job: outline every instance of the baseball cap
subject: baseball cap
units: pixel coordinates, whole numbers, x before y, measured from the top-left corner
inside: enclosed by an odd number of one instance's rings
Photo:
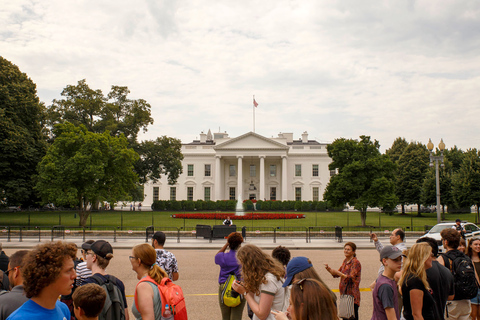
[[[106,258],[107,254],[111,253],[112,255],[113,253],[113,249],[109,242],[108,242],[104,240],[98,240],[91,244],[83,243],[82,248],[86,250],[91,250],[97,255],[103,258]]]
[[[304,257],[293,257],[287,265],[287,276],[283,284],[283,287],[286,287],[290,285],[294,276],[298,273],[303,271],[313,266],[312,264],[308,262],[308,258]]]
[[[87,240],[89,241],[84,242],[81,247],[82,247],[83,250],[89,250],[90,247],[86,248],[86,246],[88,246],[94,243],[96,241],[92,240]]]
[[[380,261],[381,261],[386,258],[393,259],[395,259],[401,256],[405,256],[400,249],[394,246],[386,246],[381,250],[380,255]]]

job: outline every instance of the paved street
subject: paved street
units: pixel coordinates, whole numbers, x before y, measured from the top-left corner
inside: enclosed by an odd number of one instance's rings
[[[179,262],[179,268],[180,278],[177,282],[182,288],[186,296],[187,308],[190,320],[204,320],[221,319],[217,296],[219,267],[214,264],[214,257],[217,251],[224,244],[224,240],[215,240],[211,243],[202,239],[183,240],[179,245],[174,239],[168,238],[165,249],[172,251],[176,256]],[[277,239],[277,243],[273,244],[273,239],[263,238],[251,238],[247,241],[262,246],[269,254],[272,248],[280,244],[286,246],[291,250],[292,256],[305,256],[310,258],[318,273],[330,288],[338,291],[338,279],[333,279],[329,273],[324,269],[324,262],[337,269],[343,261],[343,244],[347,241],[353,241],[358,245],[357,256],[362,265],[362,278],[360,287],[362,288],[360,310],[360,319],[365,320],[370,319],[372,311],[372,303],[371,292],[368,286],[376,277],[379,265],[379,256],[372,243],[366,238],[344,239],[344,243],[339,243],[331,239],[315,240],[307,244],[304,239],[289,239],[285,238]],[[114,256],[107,271],[125,282],[129,306],[133,303],[133,295],[135,286],[137,282],[136,275],[131,269],[128,257],[131,253],[130,248],[136,244],[143,243],[141,239],[119,239],[117,243],[112,243],[114,247]],[[36,245],[39,242],[30,241],[21,243],[17,242],[3,243],[5,250],[8,255],[19,249]],[[414,239],[409,239],[407,243],[409,247],[413,243]],[[381,240],[387,245],[387,238]],[[245,312],[244,319],[248,319]],[[79,245],[78,238],[75,242]]]

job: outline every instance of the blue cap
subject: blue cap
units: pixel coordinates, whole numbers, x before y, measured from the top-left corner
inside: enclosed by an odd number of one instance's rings
[[[312,264],[308,262],[308,258],[304,257],[293,257],[287,265],[287,276],[283,284],[283,287],[286,287],[290,285],[294,276],[298,273],[303,271],[313,266]]]

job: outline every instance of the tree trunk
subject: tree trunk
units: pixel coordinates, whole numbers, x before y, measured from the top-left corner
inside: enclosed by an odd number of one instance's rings
[[[80,216],[79,222],[79,226],[81,227],[85,227],[86,225],[86,223],[90,214],[90,212],[88,211],[82,210],[80,211],[79,212],[79,218]]]
[[[421,214],[421,205],[419,204],[417,204],[417,216],[419,217],[423,216]]]
[[[361,216],[361,222],[363,227],[367,226],[366,225],[366,213],[367,215],[366,209],[362,209],[360,212]]]
[[[401,204],[402,212],[402,214],[405,214],[405,204]]]

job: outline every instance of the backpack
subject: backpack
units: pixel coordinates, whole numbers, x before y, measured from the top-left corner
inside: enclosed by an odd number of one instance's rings
[[[101,312],[98,317],[98,320],[125,320],[125,307],[124,302],[121,291],[117,285],[117,279],[111,275],[107,275],[107,280],[105,281],[100,275],[94,274],[91,278],[106,291],[106,298],[104,306]]]
[[[150,276],[146,276],[139,281],[137,285],[142,282],[150,282],[156,284],[159,291],[162,304],[162,319],[166,319],[163,316],[164,310],[166,305],[168,305],[174,320],[188,320],[187,312],[186,307],[184,296],[181,287],[173,283],[172,280],[167,277],[164,277],[159,285],[154,279],[153,280]],[[135,304],[138,310],[137,298],[136,289],[135,292]],[[172,319],[172,317],[168,317],[167,319]]]
[[[234,272],[231,272],[226,281],[223,285],[222,289],[221,300],[224,305],[228,307],[235,307],[239,305],[242,301],[242,295],[238,294],[232,287],[233,282],[237,280],[235,275]]]
[[[474,298],[477,294],[478,290],[478,286],[477,281],[475,275],[475,270],[473,264],[471,260],[468,256],[461,252],[457,250],[452,250],[442,255],[444,258],[445,265],[452,273],[454,277],[455,293],[454,300],[459,300],[470,299]]]

